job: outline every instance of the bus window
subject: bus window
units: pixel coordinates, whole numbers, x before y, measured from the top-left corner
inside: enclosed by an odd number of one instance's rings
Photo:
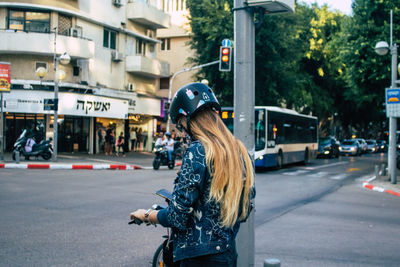
[[[265,111],[263,110],[257,109],[259,110],[255,110],[255,120],[256,118],[255,127],[255,149],[256,151],[263,150],[265,147],[266,142],[265,137],[266,136],[265,125],[266,120],[265,117]]]

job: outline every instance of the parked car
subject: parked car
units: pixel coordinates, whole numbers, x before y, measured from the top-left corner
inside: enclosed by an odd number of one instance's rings
[[[367,152],[373,153],[377,153],[378,151],[378,145],[376,141],[371,139],[370,140],[366,140],[367,146]]]
[[[360,145],[362,154],[363,153],[367,153],[367,144],[365,140],[361,138],[355,138],[357,139],[353,139],[356,140]]]
[[[320,137],[319,139],[318,146],[317,157],[328,157],[332,158],[335,157],[339,157],[340,151],[339,153],[339,148],[340,144],[336,139],[335,137]]]
[[[378,147],[378,151],[381,152],[387,152],[388,150],[388,146],[385,140],[377,140]]]
[[[343,140],[339,148],[340,154],[342,155],[346,155],[361,156],[362,152],[362,149],[358,141],[354,139],[350,139],[348,140]]]

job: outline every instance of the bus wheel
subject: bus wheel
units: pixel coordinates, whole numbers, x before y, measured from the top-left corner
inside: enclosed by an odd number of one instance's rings
[[[283,154],[281,150],[280,150],[278,154],[277,161],[277,166],[276,164],[277,169],[281,169],[283,166]]]
[[[304,162],[305,166],[307,163],[308,165],[310,161],[309,152],[308,148],[306,148],[304,156]]]

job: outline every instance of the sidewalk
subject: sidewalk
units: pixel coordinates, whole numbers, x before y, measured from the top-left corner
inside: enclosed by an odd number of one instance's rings
[[[6,153],[3,161],[0,161],[0,168],[6,168],[8,167],[18,168],[20,164],[20,168],[41,168],[48,169],[53,167],[59,169],[64,166],[67,169],[134,169],[145,169],[152,168],[153,154],[149,152],[128,152],[124,158],[121,154],[118,158],[114,153],[112,156],[106,156],[103,154],[95,154],[91,155],[84,153],[74,152],[76,153],[59,153],[56,162],[49,160],[45,160],[41,157],[37,158],[33,157],[29,160],[25,160],[22,156],[18,165],[12,159],[11,153]],[[181,162],[178,160],[177,165]]]

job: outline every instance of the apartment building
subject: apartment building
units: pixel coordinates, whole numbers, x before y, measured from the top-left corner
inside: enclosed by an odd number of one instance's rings
[[[161,42],[159,54],[159,58],[170,63],[171,77],[165,77],[160,80],[160,90],[157,95],[164,97],[168,97],[170,82],[172,75],[186,68],[190,68],[191,65],[188,59],[193,56],[194,52],[188,44],[192,35],[188,19],[190,15],[186,5],[186,0],[163,0],[162,10],[171,16],[171,26],[167,28],[161,28],[157,30],[157,37]],[[195,73],[193,70],[188,72],[184,72],[176,76],[172,83],[171,93],[172,97],[178,89],[187,83],[195,81],[193,77]]]
[[[101,153],[106,129],[113,129],[117,137],[122,131],[126,135],[132,127],[142,134],[142,145],[144,150],[150,151],[152,139],[163,116],[163,98],[159,95],[160,79],[170,77],[170,64],[158,58],[161,42],[155,35],[157,29],[170,28],[171,17],[162,10],[165,1],[159,0],[58,0],[0,1],[0,62],[9,62],[11,67],[11,93],[4,93],[6,150],[10,151],[15,140],[24,128],[34,127],[46,138],[53,136],[53,111],[44,107],[45,99],[54,99],[54,89],[57,79],[59,87],[58,102],[58,152],[69,152],[78,151],[92,153]],[[67,65],[58,64],[56,72],[54,54],[58,58],[66,52],[71,59]]]

